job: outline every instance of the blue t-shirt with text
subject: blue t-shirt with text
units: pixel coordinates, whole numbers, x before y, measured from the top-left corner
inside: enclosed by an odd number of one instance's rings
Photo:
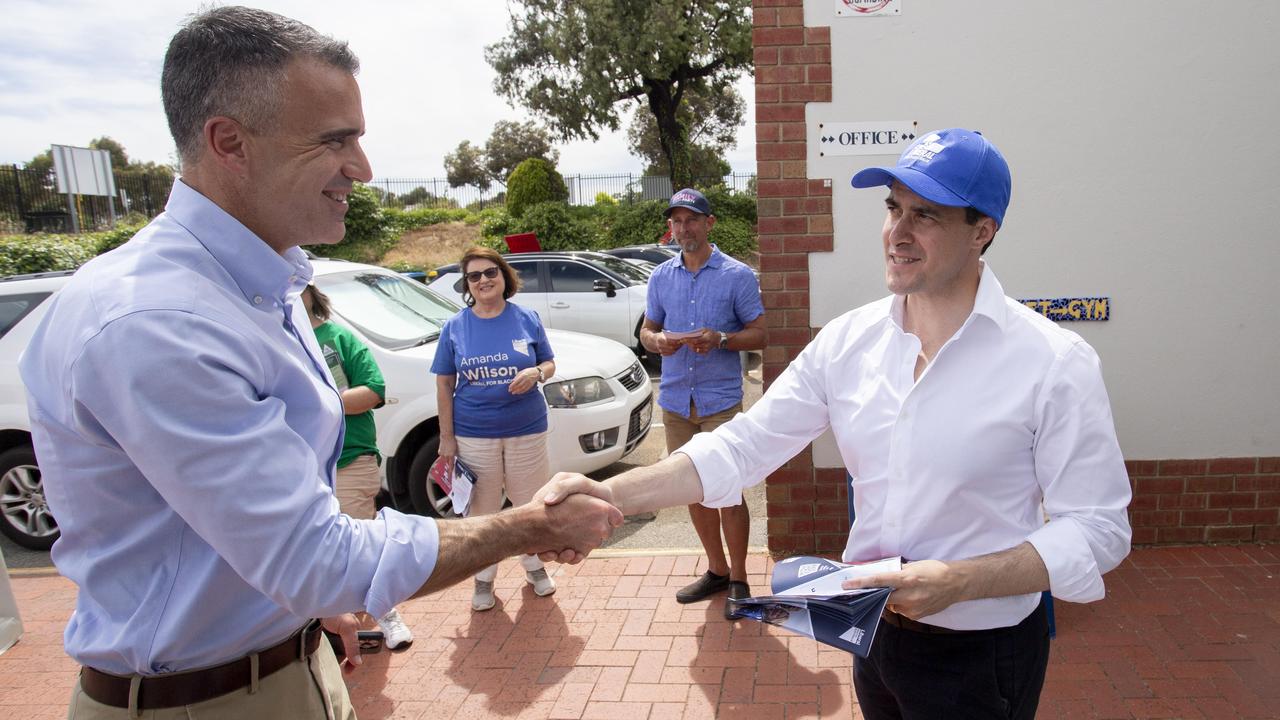
[[[457,377],[454,395],[454,432],[458,437],[505,438],[539,433],[547,430],[547,405],[539,387],[518,395],[509,393],[509,386],[519,372],[555,357],[537,312],[508,302],[501,314],[493,318],[478,318],[471,308],[464,309],[447,321],[441,333],[431,370],[438,375],[453,375]]]

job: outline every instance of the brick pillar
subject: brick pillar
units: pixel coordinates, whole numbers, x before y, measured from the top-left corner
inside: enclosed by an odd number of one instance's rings
[[[761,287],[769,330],[763,372],[766,388],[813,337],[810,321],[809,252],[831,252],[833,244],[831,188],[824,180],[808,180],[805,103],[831,101],[830,29],[803,26],[803,0],[757,0],[753,3],[756,110],[759,236]],[[844,547],[848,529],[844,471],[815,470],[808,448],[766,480],[769,547],[774,554],[837,553]]]

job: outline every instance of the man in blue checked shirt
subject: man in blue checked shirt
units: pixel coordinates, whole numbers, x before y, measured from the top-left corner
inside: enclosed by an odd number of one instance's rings
[[[750,267],[726,255],[707,240],[716,219],[704,194],[688,187],[674,194],[665,213],[673,237],[682,249],[680,255],[661,264],[649,279],[646,314],[639,339],[647,350],[662,355],[662,372],[659,395],[668,452],[676,451],[697,433],[712,431],[742,411],[742,372],[739,351],[763,349],[766,341],[766,329],[758,283]],[[730,598],[750,597],[745,565],[750,519],[745,502],[716,510],[697,504],[688,505],[690,516],[708,558],[709,569],[701,578],[677,592],[676,599],[682,603],[697,602],[727,588]],[[728,560],[721,542],[721,530],[728,548]],[[731,618],[727,605],[724,616]]]

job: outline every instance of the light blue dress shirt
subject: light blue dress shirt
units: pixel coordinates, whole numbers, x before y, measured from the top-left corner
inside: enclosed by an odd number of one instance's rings
[[[79,585],[77,606],[63,637],[68,654],[81,664],[118,674],[174,672],[226,662],[283,640],[311,618],[367,609],[377,618],[421,587],[434,569],[439,536],[434,521],[386,510],[373,520],[358,521],[340,513],[333,491],[335,464],[342,446],[342,408],[298,296],[311,276],[310,264],[297,247],[281,255],[200,193],[178,180],[164,212],[122,247],[85,264],[55,298],[20,363],[45,490],[63,535],[51,551],[59,571]]]
[[[683,264],[683,253],[662,263],[655,269],[648,282],[646,317],[670,332],[683,332],[705,328],[730,333],[741,331],[746,324],[761,316],[764,310],[757,281],[749,266],[721,253],[713,244],[710,259],[695,273],[690,273]],[[741,361],[738,351],[713,349],[705,355],[699,355],[687,346],[681,346],[674,355],[663,357],[659,397],[660,406],[683,417],[689,417],[691,400],[700,417],[724,411],[742,401]]]

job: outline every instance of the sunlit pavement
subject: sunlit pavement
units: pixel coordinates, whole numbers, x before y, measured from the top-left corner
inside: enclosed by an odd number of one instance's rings
[[[469,611],[469,584],[399,606],[417,639],[406,652],[369,655],[363,668],[347,680],[361,718],[595,718],[618,720],[673,718],[860,718],[850,684],[850,656],[808,640],[749,621],[725,622],[722,617],[722,595],[702,604],[677,605],[673,592],[703,570],[698,556],[603,551],[580,565],[557,568],[558,593],[544,599],[532,595],[515,560],[504,562],[497,584],[499,606],[484,614]],[[1141,548],[1107,578],[1108,598],[1089,605],[1056,604],[1057,632],[1039,717],[1047,718],[1280,718],[1280,546]],[[73,607],[75,587],[49,570],[11,570],[26,635],[0,658],[0,718],[63,718],[77,667],[62,651],[61,634]],[[748,565],[752,587],[761,592],[773,563],[764,554],[753,554]]]

